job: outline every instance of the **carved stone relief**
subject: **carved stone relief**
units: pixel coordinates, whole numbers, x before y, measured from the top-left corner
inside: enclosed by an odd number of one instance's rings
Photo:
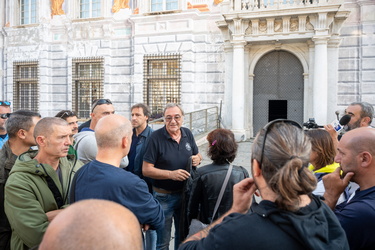
[[[276,19],[275,21],[274,28],[274,32],[280,32],[284,31],[282,29],[282,20]]]
[[[311,24],[310,19],[311,18],[307,17],[306,26],[306,30],[310,30],[310,31],[314,30],[314,26]]]
[[[298,19],[294,18],[293,17],[290,21],[290,31],[293,32],[298,31]]]
[[[264,20],[263,20],[259,22],[259,33],[263,34],[266,33],[267,33],[267,22]]]

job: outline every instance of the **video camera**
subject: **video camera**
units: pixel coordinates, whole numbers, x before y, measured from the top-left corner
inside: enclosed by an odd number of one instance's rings
[[[307,122],[303,123],[303,126],[308,129],[323,128],[323,126],[319,126],[315,121],[315,118],[309,118],[309,120]]]

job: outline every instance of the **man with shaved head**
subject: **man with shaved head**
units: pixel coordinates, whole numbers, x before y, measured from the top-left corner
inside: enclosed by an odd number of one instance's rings
[[[101,118],[97,124],[95,130],[95,134],[98,150],[96,159],[83,166],[77,174],[73,184],[75,189],[72,190],[71,199],[77,201],[85,199],[101,199],[110,200],[121,204],[131,210],[136,216],[145,229],[159,229],[163,227],[164,223],[164,215],[161,206],[153,196],[149,193],[147,185],[144,180],[133,174],[120,168],[121,159],[127,155],[131,146],[132,134],[132,126],[129,120],[123,116],[114,114]]]
[[[111,201],[90,199],[75,203],[67,208],[56,217],[50,224],[39,247],[40,250],[47,250],[52,249],[56,250],[106,249],[121,249],[142,250],[142,241],[141,228],[139,222],[132,212],[125,207]]]
[[[40,120],[36,125],[34,129],[34,137],[39,151],[29,151],[22,154],[18,157],[9,175],[5,188],[5,198],[4,207],[12,229],[11,245],[11,249],[27,249],[39,244],[49,223],[61,210],[68,202],[68,195],[71,182],[75,172],[83,164],[73,155],[68,155],[68,150],[71,143],[70,137],[72,132],[70,127],[66,121],[60,118],[52,117],[48,117]]]
[[[81,129],[83,130],[74,136],[75,141],[74,148],[77,151],[78,157],[85,164],[95,159],[98,150],[96,145],[96,141],[94,131],[96,130],[96,126],[100,119],[106,116],[111,115],[115,113],[114,107],[112,103],[109,99],[98,99],[92,104],[92,108],[91,119],[90,127]],[[121,168],[125,168],[128,164],[128,158],[124,157],[121,162]]]
[[[351,249],[375,249],[375,150],[375,130],[371,128],[361,127],[348,132],[343,136],[338,145],[338,151],[334,161],[340,163],[340,167],[334,172],[323,177],[325,189],[324,197],[326,202],[334,211],[347,235],[348,241]],[[348,184],[350,180],[356,182],[360,187],[350,196],[348,200],[335,207],[335,205],[340,195]],[[340,175],[340,169],[343,173],[343,179]]]

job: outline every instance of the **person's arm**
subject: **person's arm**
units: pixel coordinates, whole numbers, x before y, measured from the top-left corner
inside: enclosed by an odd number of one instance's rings
[[[11,225],[13,233],[17,234],[25,245],[30,248],[40,243],[45,232],[49,224],[48,217],[40,203],[40,202],[33,189],[28,182],[29,180],[22,177],[17,178],[10,176],[7,182],[5,192],[5,200],[4,205],[6,214]],[[54,201],[50,203],[53,206]],[[53,197],[51,193],[51,200]],[[57,209],[57,205],[56,207],[53,209]]]
[[[149,193],[147,185],[145,181],[137,177],[133,177],[135,178],[125,185],[123,185],[121,189],[122,193],[119,197],[121,200],[121,204],[130,209],[136,216],[139,221],[141,225],[148,225],[153,229],[162,229],[164,226],[165,217],[161,206],[157,200]],[[131,185],[133,187],[129,190],[127,185]],[[144,229],[148,229],[146,226]]]
[[[62,213],[63,209],[56,209],[58,210],[53,210],[46,213],[48,220],[50,223],[61,211]]]
[[[323,197],[324,197],[324,201],[333,211],[335,207],[340,196],[348,185],[350,180],[354,174],[354,173],[350,172],[346,174],[342,179],[340,175],[341,168],[337,168],[334,172],[331,173],[326,175],[322,178],[325,190]]]
[[[169,170],[165,170],[156,168],[154,164],[143,161],[142,170],[143,175],[150,178],[163,180],[168,179],[176,181],[183,181],[189,178],[190,174],[190,173],[185,170],[181,169],[173,170],[174,171]]]
[[[251,178],[247,178],[233,186],[233,204],[230,210],[214,222],[202,230],[188,238],[184,242],[200,240],[208,235],[211,229],[218,224],[220,224],[225,217],[232,213],[240,213],[244,214],[248,211],[250,207],[252,202],[252,198],[257,188],[253,179]]]
[[[325,125],[324,128],[330,135],[330,136],[332,139],[335,149],[336,151],[338,144],[338,134],[336,130],[335,130],[331,124],[327,124],[329,125]]]

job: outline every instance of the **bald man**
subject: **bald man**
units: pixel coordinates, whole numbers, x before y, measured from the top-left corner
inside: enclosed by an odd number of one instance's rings
[[[52,249],[56,250],[95,249],[127,249],[138,250],[142,249],[142,240],[141,229],[138,220],[131,211],[116,203],[104,200],[92,200],[79,201],[65,209],[51,222],[47,230],[39,247],[40,250],[47,250]]]
[[[121,204],[131,210],[136,216],[145,229],[151,228],[152,229],[161,229],[164,225],[164,215],[161,207],[157,200],[149,193],[146,182],[133,174],[120,168],[120,163],[123,157],[127,155],[131,146],[132,134],[132,125],[128,119],[120,115],[113,114],[100,119],[96,126],[95,134],[98,150],[96,159],[85,165],[82,168],[76,175],[76,179],[74,184],[75,188],[72,195],[73,199],[77,201],[85,199],[101,199],[110,200]]]
[[[375,150],[375,130],[371,128],[357,128],[346,133],[339,142],[335,161],[339,163],[341,168],[339,168],[334,172],[323,177],[325,189],[324,197],[326,202],[334,211],[346,233],[348,240],[351,249],[375,249]],[[350,180],[357,183],[359,187],[348,200],[335,207],[335,205],[340,195],[348,184]],[[343,171],[344,177],[340,177],[340,169]]]

